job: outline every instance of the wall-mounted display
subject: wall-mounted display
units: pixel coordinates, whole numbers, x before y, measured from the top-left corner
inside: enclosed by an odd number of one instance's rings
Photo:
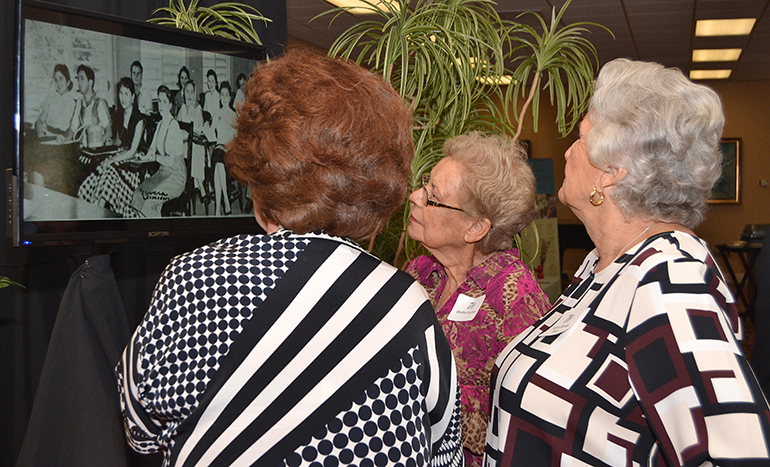
[[[9,171],[10,233],[16,245],[53,244],[169,238],[207,234],[226,236],[234,233],[258,231],[247,190],[226,175],[223,158],[225,146],[235,133],[236,109],[243,94],[246,79],[264,55],[263,48],[251,44],[44,3],[21,1],[16,48],[16,150],[14,167]]]

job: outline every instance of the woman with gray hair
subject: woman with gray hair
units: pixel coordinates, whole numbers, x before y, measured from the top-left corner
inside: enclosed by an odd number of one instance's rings
[[[680,71],[656,64],[618,59],[603,66],[595,84],[595,94],[580,127],[580,138],[566,151],[565,179],[558,196],[582,221],[597,248],[589,254],[551,312],[518,336],[499,356],[494,370],[492,420],[487,431],[487,465],[590,465],[595,466],[668,465],[768,465],[770,458],[768,406],[740,348],[741,324],[733,298],[705,242],[691,231],[703,219],[710,190],[720,175],[721,154],[718,147],[724,120],[719,98],[710,88],[690,82]]]
[[[462,404],[461,418],[466,466],[481,466],[489,411],[489,391],[490,373],[497,355],[516,335],[544,314],[550,306],[548,299],[512,244],[514,235],[527,227],[536,215],[534,177],[522,147],[506,136],[487,136],[474,132],[448,140],[443,148],[445,156],[424,179],[424,186],[410,195],[411,207],[408,234],[423,245],[432,255],[416,257],[406,270],[425,287],[454,354],[460,380]]]

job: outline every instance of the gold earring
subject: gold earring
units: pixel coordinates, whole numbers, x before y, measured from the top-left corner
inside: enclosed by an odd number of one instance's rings
[[[589,196],[589,202],[594,206],[600,206],[604,201],[604,196],[603,192],[599,191],[594,187],[594,188],[590,195]],[[597,196],[598,194],[598,198],[597,200]]]

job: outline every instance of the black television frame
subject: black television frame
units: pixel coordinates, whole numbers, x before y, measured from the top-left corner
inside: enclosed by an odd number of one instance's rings
[[[188,238],[219,238],[244,233],[263,233],[251,213],[234,216],[161,217],[138,219],[113,218],[95,219],[25,219],[25,144],[24,129],[25,107],[25,53],[25,21],[30,20],[116,36],[130,38],[149,43],[186,48],[194,51],[209,52],[229,57],[252,60],[254,65],[265,58],[266,52],[261,46],[123,18],[33,0],[18,0],[17,5],[14,66],[15,119],[13,167],[7,169],[6,178],[8,207],[7,214],[7,234],[14,246],[58,245],[142,241],[176,240]],[[234,85],[235,76],[228,80]]]

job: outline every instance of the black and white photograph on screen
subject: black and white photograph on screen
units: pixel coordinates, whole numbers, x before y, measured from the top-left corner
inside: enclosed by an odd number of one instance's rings
[[[248,191],[227,175],[223,161],[225,146],[234,135],[236,95],[256,64],[254,60],[28,19],[25,28],[21,158],[24,184],[23,207],[25,220],[40,221],[122,219],[171,217],[240,216],[252,215]]]

